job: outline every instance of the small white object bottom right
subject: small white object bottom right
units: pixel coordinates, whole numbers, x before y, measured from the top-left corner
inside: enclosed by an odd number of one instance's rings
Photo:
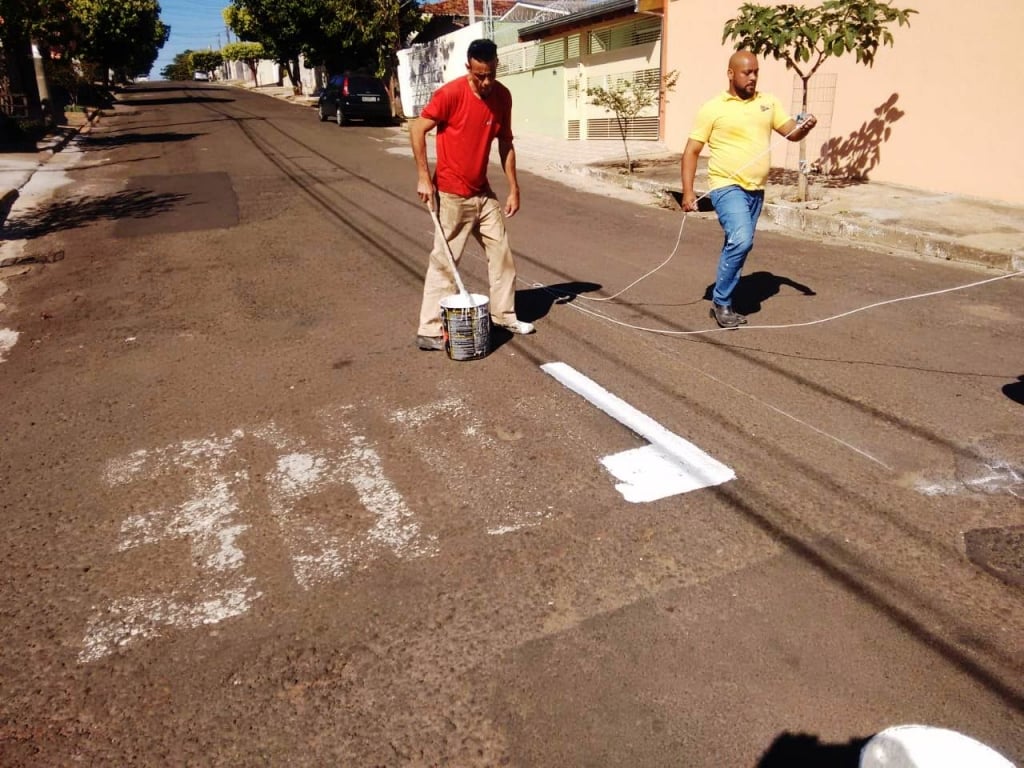
[[[862,748],[859,768],[1015,768],[1014,764],[988,746],[956,731],[921,725],[903,725],[889,728],[876,734]]]

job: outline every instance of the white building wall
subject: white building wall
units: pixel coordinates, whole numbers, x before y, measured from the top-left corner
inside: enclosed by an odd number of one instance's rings
[[[417,116],[439,86],[465,73],[466,53],[471,42],[484,36],[484,22],[478,22],[430,42],[398,51],[399,65],[398,74],[403,112],[408,117]]]

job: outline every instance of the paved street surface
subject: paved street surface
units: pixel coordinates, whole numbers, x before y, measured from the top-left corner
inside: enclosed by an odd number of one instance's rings
[[[494,350],[483,361],[457,362],[412,346],[432,223],[417,199],[406,134],[394,127],[317,123],[314,112],[246,91],[203,85],[148,84],[35,175],[5,225],[4,236],[25,260],[0,276],[9,287],[0,321],[0,570],[0,765],[575,766],[855,766],[862,740],[893,724],[921,723],[955,729],[1024,761],[1024,378],[1024,279],[965,265],[900,257],[760,232],[736,302],[751,326],[738,331],[713,330],[707,302],[721,236],[717,223],[672,211],[522,173],[522,211],[509,224],[521,282],[517,308],[539,331],[528,338],[494,332]],[[472,245],[462,273],[471,290],[486,291],[486,263]],[[664,266],[614,299],[604,301],[670,258]]]

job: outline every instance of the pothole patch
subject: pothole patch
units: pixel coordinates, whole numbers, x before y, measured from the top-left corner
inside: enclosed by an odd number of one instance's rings
[[[964,533],[965,550],[967,558],[981,568],[1009,584],[1024,587],[1024,526],[1010,526],[1012,527],[975,529]]]

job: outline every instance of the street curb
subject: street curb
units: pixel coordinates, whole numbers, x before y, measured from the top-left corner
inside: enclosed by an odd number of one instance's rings
[[[1024,254],[1020,255],[993,252],[968,246],[949,238],[898,227],[867,223],[851,218],[773,203],[764,205],[764,211],[771,222],[782,228],[808,234],[841,239],[848,242],[880,248],[888,248],[913,253],[922,257],[966,263],[1006,271],[1015,271],[1024,259]]]
[[[0,227],[4,224],[11,209],[20,195],[19,188],[8,188],[0,192]]]
[[[38,159],[36,166],[30,170],[24,171],[16,186],[4,188],[0,191],[0,227],[5,223],[12,207],[20,196],[20,191],[31,179],[34,174],[50,159],[65,148],[75,136],[90,131],[95,120],[101,113],[101,108],[95,107],[90,111],[86,110],[86,122],[78,127],[63,129],[59,129],[57,134],[43,139],[36,143],[36,151]]]
[[[942,236],[898,227],[864,222],[853,218],[776,203],[765,203],[763,213],[772,224],[790,232],[839,239],[851,244],[877,249],[891,249],[927,258],[964,263],[1010,272],[1024,269],[1024,253],[1001,253],[973,247]],[[591,166],[570,166],[567,170],[587,176],[599,177],[621,186],[650,193],[665,201],[671,198],[677,202],[680,188],[660,182],[634,178],[629,184],[624,176]]]

